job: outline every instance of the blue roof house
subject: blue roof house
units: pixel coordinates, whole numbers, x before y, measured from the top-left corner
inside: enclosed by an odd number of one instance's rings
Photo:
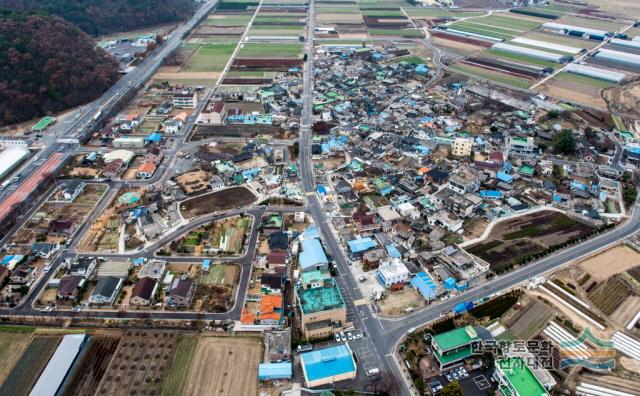
[[[318,270],[328,270],[328,260],[320,242],[318,239],[306,239],[301,241],[302,251],[299,255],[299,262],[302,272]]]
[[[351,253],[358,254],[364,252],[377,246],[376,242],[370,237],[365,237],[367,238],[363,238],[352,240],[347,242]]]
[[[301,363],[305,380],[306,387],[316,387],[341,381],[355,378],[357,368],[350,349],[347,344],[341,344],[336,346],[317,350],[301,354]]]
[[[416,274],[410,281],[411,286],[415,288],[426,300],[433,300],[436,296],[436,292],[437,286],[431,278],[426,272],[422,271]]]
[[[281,363],[264,363],[259,365],[258,373],[258,377],[260,381],[264,381],[283,380],[292,378],[292,363],[288,362],[283,362]]]

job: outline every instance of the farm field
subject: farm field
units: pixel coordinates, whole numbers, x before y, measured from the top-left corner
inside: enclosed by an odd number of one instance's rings
[[[510,332],[519,339],[527,340],[532,337],[544,328],[553,315],[553,309],[544,303],[533,298],[527,305],[518,311],[510,318],[506,324],[508,327]]]
[[[196,337],[183,336],[179,339],[176,351],[175,356],[165,382],[165,385],[162,391],[162,395],[169,396],[178,395],[182,394],[182,391],[186,382],[189,367],[193,357],[198,341]]]
[[[242,45],[237,55],[237,58],[262,58],[266,59],[271,58],[294,58],[294,59],[302,57],[303,48],[301,44],[284,44],[262,43],[248,43]]]
[[[562,99],[598,108],[605,109],[607,104],[601,95],[601,89],[596,87],[571,81],[571,79],[561,79],[554,77],[537,87],[537,91]]]
[[[369,35],[376,36],[380,35],[381,36],[391,36],[412,37],[423,37],[422,31],[415,29],[368,29]]]
[[[449,26],[449,27],[458,31],[488,36],[501,39],[507,40],[512,38],[518,35],[518,32],[504,29],[491,27],[483,25],[479,25],[473,24],[469,22],[461,22]]]
[[[160,394],[162,389],[178,343],[178,339],[173,332],[165,331],[131,330],[122,337],[113,357],[97,389],[97,395],[108,395],[121,396],[130,395],[134,392],[149,394]]]
[[[614,275],[614,276],[598,284],[588,292],[588,298],[602,313],[608,316],[611,315],[632,292],[630,288],[618,275]]]
[[[243,187],[235,187],[210,193],[209,193],[185,200],[181,203],[180,208],[182,215],[186,218],[190,218],[218,211],[227,210],[232,208],[245,206],[255,201],[256,198],[252,192]]]
[[[234,217],[232,218],[213,222],[194,230],[187,234],[175,243],[170,244],[171,250],[177,253],[183,253],[206,256],[214,256],[218,254],[225,254],[236,255],[242,252],[244,244],[244,238],[247,231],[251,226],[252,221],[250,217]]]
[[[236,48],[236,44],[206,44],[201,46],[183,70],[189,72],[215,72],[222,71]]]
[[[533,30],[521,36],[525,38],[543,41],[552,43],[580,48],[590,49],[596,46],[598,42],[583,39],[571,36],[562,35],[558,34],[548,33],[538,30]]]
[[[257,395],[257,370],[262,352],[262,346],[260,340],[253,338],[229,337],[212,337],[202,336],[198,341],[195,353],[190,365],[183,395],[227,395],[231,396],[242,395]]]
[[[566,81],[574,83],[581,85],[586,85],[598,89],[604,89],[612,87],[616,85],[616,84],[612,82],[580,75],[574,73],[568,72],[559,72],[554,78],[562,81]]]
[[[543,60],[528,56],[524,55],[516,54],[505,51],[490,48],[485,51],[484,54],[492,58],[497,58],[533,65],[543,67],[549,67],[554,68],[558,66],[558,64],[554,62]]]
[[[541,252],[550,247],[559,245],[571,240],[584,237],[596,229],[595,228],[572,219],[561,213],[550,211],[541,211],[497,223],[486,240],[466,248],[468,252],[479,257],[489,263],[493,271],[501,271],[517,263],[524,258]]]
[[[34,336],[25,351],[16,362],[10,374],[0,388],[0,394],[5,395],[19,396],[28,395],[43,370],[56,349],[62,337],[58,336]]]
[[[460,63],[457,63],[449,67],[453,70],[461,72],[468,75],[475,76],[481,79],[488,80],[518,88],[528,88],[532,83],[532,81],[524,78],[513,76],[496,71]]]
[[[0,335],[0,383],[3,383],[8,376],[14,364],[29,343],[31,337],[29,333],[15,332],[2,332]]]
[[[76,372],[65,389],[65,394],[76,395],[85,395],[92,394],[96,390],[106,371],[119,343],[120,336],[96,336],[92,338],[87,350],[79,364],[82,369]]]
[[[633,268],[640,265],[640,253],[625,245],[618,245],[603,252],[584,260],[577,265],[588,273],[593,280],[600,282],[616,274],[629,270],[632,275],[637,269]]]

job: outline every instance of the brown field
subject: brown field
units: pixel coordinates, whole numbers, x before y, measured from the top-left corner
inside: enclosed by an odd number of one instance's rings
[[[30,343],[30,334],[26,333],[15,333],[3,332],[0,336],[0,383],[4,382],[8,375],[10,374],[15,362],[20,356],[24,349]]]
[[[612,276],[630,269],[635,266],[640,265],[640,254],[626,245],[617,245],[617,246],[584,260],[578,264],[584,271],[588,272],[592,279],[599,282],[603,281]]]
[[[92,339],[87,351],[84,355],[80,364],[81,370],[76,371],[75,375],[65,389],[65,394],[76,395],[88,395],[94,393],[107,370],[112,357],[116,350],[120,337],[116,336],[97,336]]]
[[[508,320],[506,324],[512,334],[521,339],[529,339],[535,335],[544,328],[553,314],[553,309],[544,303],[532,298],[530,303],[516,311],[514,315]]]
[[[391,293],[379,302],[380,308],[382,313],[389,316],[397,316],[407,314],[406,308],[412,308],[416,309],[425,305],[425,300],[417,291],[417,290],[411,287],[406,287],[402,290],[396,291]]]
[[[242,395],[257,395],[257,370],[262,352],[261,342],[257,339],[247,338],[207,337],[203,336],[199,340],[189,371],[183,395],[227,395],[231,396]]]
[[[564,99],[597,108],[603,109],[607,108],[607,104],[601,95],[601,89],[583,84],[579,84],[574,82],[552,78],[537,88],[538,91],[543,92],[550,96]]]
[[[485,50],[485,47],[482,47],[466,43],[459,41],[450,40],[442,38],[433,38],[433,42],[438,47],[446,47],[458,53],[464,54],[468,54],[475,53]]]
[[[219,211],[226,210],[237,207],[241,207],[254,202],[256,198],[251,191],[243,187],[235,187],[202,195],[183,201],[180,206],[180,210],[185,218],[190,218]]]
[[[169,371],[176,348],[178,339],[173,332],[165,331],[131,330],[121,339],[113,358],[97,389],[96,395],[109,395],[126,396],[134,394],[146,395],[161,394],[163,382]]]
[[[622,326],[626,326],[634,317],[640,310],[640,297],[636,296],[630,296],[622,302],[614,312],[610,315],[610,319],[614,322]]]

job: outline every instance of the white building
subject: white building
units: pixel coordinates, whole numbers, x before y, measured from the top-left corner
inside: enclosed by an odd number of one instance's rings
[[[8,148],[0,153],[0,179],[1,179],[7,176],[21,164],[25,160],[29,157],[30,153],[29,149],[21,148]]]
[[[536,150],[534,139],[533,137],[515,137],[509,136],[507,143],[507,156],[524,156],[526,157],[534,155]]]
[[[410,274],[408,270],[404,264],[397,257],[391,261],[386,263],[381,264],[377,271],[377,275],[380,281],[388,288],[395,284],[404,284],[409,282],[409,278]]]
[[[173,103],[174,107],[179,108],[195,108],[198,102],[197,98],[197,94],[195,91],[191,91],[185,90],[186,91],[174,92],[173,95]]]
[[[471,138],[456,137],[451,147],[451,151],[452,155],[457,156],[468,156],[472,153],[473,141]]]

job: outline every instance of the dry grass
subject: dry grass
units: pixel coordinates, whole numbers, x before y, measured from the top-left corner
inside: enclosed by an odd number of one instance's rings
[[[640,265],[640,254],[625,245],[619,245],[582,261],[578,264],[584,271],[588,272],[592,279],[599,282],[604,280],[618,273],[621,273],[634,267]]]

